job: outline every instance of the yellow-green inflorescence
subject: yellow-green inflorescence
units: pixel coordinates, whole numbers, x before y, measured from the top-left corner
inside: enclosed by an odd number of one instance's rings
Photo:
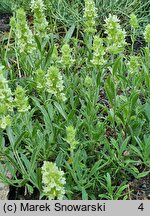
[[[61,51],[62,55],[61,62],[65,67],[69,67],[73,65],[74,61],[71,55],[71,49],[69,45],[69,44],[66,43],[62,46]]]
[[[127,64],[128,69],[130,73],[130,74],[134,74],[139,72],[140,67],[139,58],[138,56],[130,56],[130,59]]]
[[[25,91],[21,86],[17,86],[17,87],[14,93],[12,93],[12,92],[8,85],[8,82],[4,76],[4,72],[3,71],[4,67],[2,66],[0,66],[0,128],[4,129],[8,126],[11,125],[11,117],[13,113],[14,115],[14,108],[16,108],[18,112],[25,112],[29,110],[30,109],[30,105],[28,103],[28,97],[25,96]]]
[[[64,88],[62,76],[58,68],[54,66],[50,66],[48,70],[46,76],[45,74],[46,82],[46,91],[51,94],[53,95],[60,100],[65,101],[66,99],[65,94],[63,92]]]
[[[144,34],[144,38],[147,43],[150,43],[150,24],[148,24],[145,29]]]
[[[58,52],[57,47],[58,46],[54,45],[53,52],[51,58],[53,63],[56,63],[58,60]]]
[[[35,79],[36,87],[39,92],[43,92],[41,91],[45,90],[46,81],[45,80],[45,70],[44,72],[41,68],[35,71]]]
[[[109,17],[105,19],[105,25],[104,25],[106,30],[105,31],[106,35],[107,33],[107,50],[112,54],[117,54],[123,51],[125,47],[126,43],[127,44],[125,40],[126,34],[125,30],[122,30],[120,25],[119,22],[119,18],[118,20],[117,16],[109,14]]]
[[[71,151],[69,152],[73,152],[76,148],[79,143],[76,139],[75,137],[76,133],[76,129],[71,125],[66,128],[66,132],[67,136],[65,140],[70,146],[69,150]]]
[[[84,85],[87,89],[88,88],[93,86],[93,82],[92,78],[88,75],[87,74],[84,80]]]
[[[130,16],[130,23],[131,27],[135,29],[139,27],[138,19],[137,19],[136,15],[132,13]]]
[[[6,127],[7,126],[11,124],[11,120],[10,113],[13,112],[13,99],[11,90],[8,85],[8,81],[5,79],[3,69],[5,68],[2,66],[0,66],[0,128],[5,129]]]
[[[14,101],[14,105],[17,109],[17,111],[23,113],[23,112],[27,112],[30,108],[30,106],[28,102],[28,98],[25,94],[25,90],[20,86],[18,85],[14,93],[15,98]]]
[[[65,94],[63,93],[64,87],[62,76],[59,70],[56,66],[50,66],[46,72],[41,69],[36,70],[34,74],[35,74],[35,78],[34,80],[36,84],[36,87],[39,92],[43,92],[43,91],[47,92],[51,95],[54,95],[56,98],[57,99],[64,101],[66,100]]]
[[[34,33],[42,38],[43,36],[44,38],[47,34],[48,21],[47,23],[47,21],[44,13],[45,9],[44,4],[42,0],[31,0],[31,8],[33,13],[34,11],[34,31],[35,31]]]
[[[85,20],[85,32],[89,34],[93,34],[92,35],[96,32],[96,24],[95,19],[97,16],[97,14],[94,0],[85,0],[84,16]]]
[[[65,192],[64,186],[66,182],[66,180],[64,176],[64,172],[59,169],[58,168],[55,163],[50,162],[46,161],[44,161],[44,163],[42,167],[42,176],[43,190],[43,194],[48,197],[49,200],[53,200],[55,199],[62,200],[64,196]]]
[[[93,46],[92,50],[93,48],[93,59],[91,61],[93,65],[97,66],[101,66],[105,64],[106,62],[106,60],[104,58],[105,53],[105,49],[103,45],[103,41],[100,37],[96,35],[97,36],[94,36]]]
[[[16,17],[12,17],[10,21],[10,23],[11,27],[15,34],[16,43],[19,51],[21,53],[25,53],[29,54],[33,52],[36,48],[35,43],[32,32],[29,28],[28,24],[27,23],[25,11],[22,9],[18,9],[16,12]]]

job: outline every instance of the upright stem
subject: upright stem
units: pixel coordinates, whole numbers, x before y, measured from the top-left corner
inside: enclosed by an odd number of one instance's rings
[[[131,54],[132,56],[134,52],[134,48],[135,38],[135,28],[133,28],[132,31],[131,39],[132,41],[132,47]]]
[[[113,125],[114,131],[116,131],[115,127],[115,123],[116,119],[115,121],[116,117],[116,92],[115,93],[114,103],[113,112],[114,112]],[[114,85],[115,87],[115,78],[113,73],[112,72],[112,77]],[[114,62],[114,55],[112,55],[112,60],[111,58],[112,62],[112,66]],[[114,90],[116,91],[116,89]]]
[[[5,59],[7,58],[8,46],[9,48],[11,36],[12,32],[12,28],[10,28],[10,30],[8,38],[7,46],[6,46]]]

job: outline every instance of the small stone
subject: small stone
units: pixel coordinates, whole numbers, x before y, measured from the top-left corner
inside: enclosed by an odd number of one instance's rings
[[[7,200],[8,198],[7,199],[9,191],[9,186],[6,185],[2,183],[0,183],[0,200]]]

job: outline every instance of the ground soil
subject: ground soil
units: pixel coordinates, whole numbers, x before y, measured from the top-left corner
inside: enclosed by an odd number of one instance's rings
[[[6,14],[0,14],[0,32],[1,32],[9,31],[9,27],[10,29],[9,24],[10,16],[12,15],[8,14],[4,13]]]

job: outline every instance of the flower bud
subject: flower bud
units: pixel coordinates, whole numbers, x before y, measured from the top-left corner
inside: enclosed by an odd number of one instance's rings
[[[85,7],[84,11],[85,25],[85,32],[89,34],[94,34],[96,31],[96,26],[95,19],[97,15],[96,10],[95,4],[93,0],[85,0]]]
[[[125,40],[126,34],[125,30],[122,30],[120,25],[119,22],[119,18],[118,20],[117,16],[109,14],[109,17],[105,19],[105,25],[104,25],[106,29],[105,33],[107,34],[107,50],[112,54],[117,54],[123,51],[126,44],[127,44]]]
[[[139,58],[136,56],[132,56],[131,55],[130,60],[127,64],[128,69],[131,74],[134,74],[138,72],[139,70],[140,65],[139,62]]]
[[[41,69],[39,69],[35,71],[35,77],[36,87],[39,91],[43,91],[45,88],[46,83],[45,80],[45,72]]]
[[[31,3],[31,9],[33,13],[34,11],[34,26],[35,34],[41,37],[42,38],[46,36],[47,35],[47,31],[48,23],[47,21],[44,13],[45,9],[44,4],[42,0],[32,0]]]
[[[54,45],[53,52],[51,57],[53,62],[56,62],[58,59],[58,52],[57,47],[58,46]]]
[[[74,150],[78,144],[79,143],[75,138],[76,131],[73,126],[69,126],[66,128],[67,138],[64,140],[70,145],[70,149],[69,149],[72,153]]]
[[[135,14],[132,13],[130,16],[130,23],[131,27],[136,29],[137,28],[139,27],[138,20]]]
[[[13,99],[11,90],[8,85],[8,82],[4,76],[3,71],[4,67],[2,66],[0,66],[0,126],[3,130],[4,128],[5,130],[6,126],[10,125],[11,121],[10,116],[11,112],[13,112]]]
[[[67,100],[66,99],[66,98],[63,92],[64,87],[62,78],[61,74],[58,69],[57,67],[51,66],[48,70],[47,74],[45,75],[46,79],[46,91],[51,94],[55,96],[57,98],[63,101]]]
[[[13,16],[10,21],[10,24],[15,34],[15,37],[19,52],[22,53],[26,53],[30,54],[31,53],[36,49],[33,37],[31,30],[30,30],[26,20],[26,15],[23,9],[18,9],[16,13],[16,20]]]
[[[85,78],[84,83],[85,87],[89,88],[90,87],[93,85],[93,82],[91,77],[87,75]]]
[[[105,50],[103,46],[103,40],[98,36],[94,36],[93,47],[94,48],[92,48],[94,52],[93,53],[93,59],[90,61],[96,66],[101,66],[105,64],[107,62],[104,60]]]
[[[67,67],[72,66],[74,61],[72,58],[71,53],[71,48],[70,47],[67,43],[63,45],[61,49],[62,55],[61,63],[65,65]]]
[[[15,97],[14,102],[15,107],[16,107],[18,112],[26,112],[30,109],[30,105],[28,103],[28,97],[25,96],[25,91],[21,86],[17,86],[17,87],[14,93]]]
[[[148,24],[145,29],[144,36],[145,41],[148,43],[150,43],[150,24]]]

